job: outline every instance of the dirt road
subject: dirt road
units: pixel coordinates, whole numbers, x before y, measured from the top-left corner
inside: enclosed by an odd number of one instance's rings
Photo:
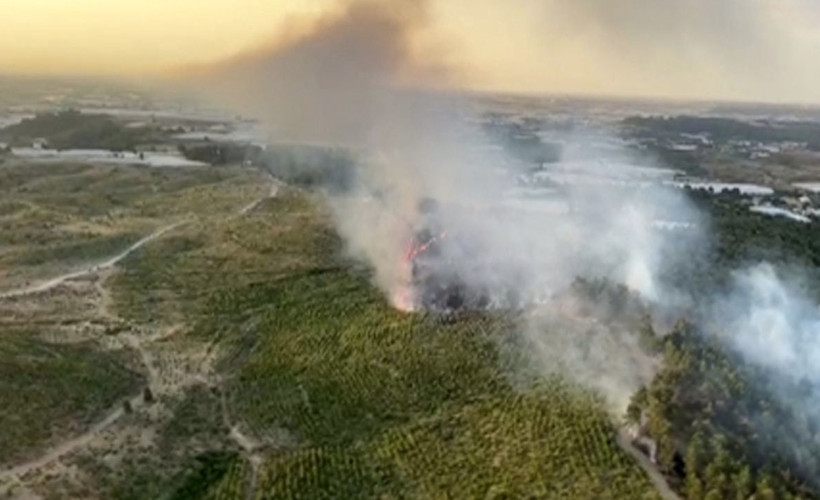
[[[86,446],[125,415],[123,403],[119,403],[115,408],[110,409],[106,417],[95,424],[84,433],[56,445],[37,458],[0,472],[0,485],[7,480],[21,480],[27,473],[40,469]],[[28,287],[4,292],[0,292],[0,299],[4,299],[38,294],[53,289],[70,280],[97,274],[112,268],[136,250],[190,221],[181,221],[161,228],[138,241],[122,252],[102,262],[51,279]],[[231,424],[227,411],[227,406],[223,396],[222,406],[223,418],[230,431],[230,437],[245,451],[254,467],[254,474],[251,480],[251,492],[255,481],[255,471],[262,459],[255,452],[259,445],[240,431],[239,427]],[[153,342],[164,339],[167,334],[141,339],[131,335],[122,335],[122,342],[138,351],[147,370],[149,381],[149,387],[157,385],[160,377],[154,368],[150,353],[143,347],[143,342]],[[279,184],[272,180],[270,192],[234,213],[239,216],[247,214],[266,199],[277,196]],[[107,312],[107,292],[100,282],[101,314],[110,316]],[[129,398],[131,406],[136,409],[144,404],[143,392]]]
[[[107,260],[94,265],[59,276],[32,286],[14,290],[0,292],[0,299],[4,299],[30,295],[44,292],[55,288],[68,281],[82,277],[92,275],[104,270],[109,269],[113,267],[129,255],[143,246],[160,237],[168,232],[181,226],[188,222],[182,221],[161,228],[138,241],[121,253],[112,257]]]
[[[617,442],[620,447],[636,460],[641,467],[647,474],[661,496],[665,500],[682,500],[669,486],[665,478],[657,469],[647,456],[634,446],[628,432],[624,429],[619,429],[617,436]]]
[[[9,478],[15,477],[21,477],[31,471],[41,468],[58,459],[76,450],[85,446],[89,443],[98,435],[117,421],[124,413],[123,404],[119,403],[116,408],[111,411],[108,416],[94,425],[86,432],[69,440],[63,442],[53,448],[38,458],[34,460],[21,464],[7,470],[0,472],[0,482]],[[132,406],[138,406],[142,400],[142,391],[130,399]]]

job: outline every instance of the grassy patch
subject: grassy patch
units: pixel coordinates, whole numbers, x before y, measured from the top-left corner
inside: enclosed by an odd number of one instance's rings
[[[431,418],[389,431],[368,447],[376,457],[395,468],[412,487],[426,497],[509,498],[656,498],[653,488],[634,463],[617,446],[609,419],[589,397],[559,384],[548,384],[541,392],[493,399],[438,414]]]
[[[0,137],[10,141],[17,145],[28,145],[36,138],[45,138],[50,146],[59,149],[91,149],[132,150],[138,145],[162,140],[167,134],[160,129],[146,126],[136,127],[128,127],[108,116],[100,114],[87,114],[74,110],[67,110],[54,113],[43,113],[0,130]]]
[[[194,321],[212,307],[210,298],[229,294],[239,286],[276,279],[330,263],[339,245],[338,238],[328,230],[321,217],[303,196],[295,193],[284,193],[281,199],[269,200],[258,207],[253,217],[224,216],[206,219],[156,241],[125,259],[121,264],[122,270],[111,281],[119,315],[139,321],[180,320],[183,316],[188,321]]]
[[[162,319],[173,319],[181,314],[187,307],[186,296],[198,293],[192,283],[201,270],[190,267],[194,253],[204,245],[203,239],[182,235],[173,235],[160,239],[132,254],[121,263],[121,271],[111,281],[118,314],[129,319],[145,322],[151,322]]]
[[[98,351],[91,345],[51,345],[38,340],[31,335],[20,332],[0,333],[0,409],[0,448],[3,452],[0,459],[1,464],[17,462],[59,438],[81,432],[94,422],[100,419],[122,398],[133,395],[145,382],[140,376],[126,369],[117,355]]]
[[[227,437],[228,429],[223,425],[219,396],[203,386],[193,386],[180,398],[167,401],[173,417],[159,425],[151,449],[128,449],[118,464],[112,465],[93,452],[84,452],[75,462],[95,480],[94,488],[103,498],[124,499],[165,498],[184,499],[202,498],[205,493],[222,483],[225,475],[231,473],[241,461],[237,451]]]
[[[194,386],[173,408],[173,417],[161,430],[159,436],[159,455],[161,460],[171,460],[181,457],[187,457],[194,449],[206,447],[215,443],[227,444],[228,430],[224,424],[222,417],[219,396],[210,390],[202,386]]]
[[[0,201],[0,217],[7,217],[12,216],[16,214],[25,210],[29,206],[23,203],[14,201]]]
[[[486,314],[465,314],[455,317],[398,313],[390,307],[366,274],[349,268],[340,259],[340,242],[312,200],[300,192],[284,190],[279,197],[262,202],[251,215],[205,219],[157,241],[125,260],[121,271],[111,282],[118,312],[128,318],[167,320],[174,316],[194,323],[193,335],[204,341],[217,341],[225,354],[217,366],[226,381],[230,417],[253,437],[285,451],[271,451],[260,473],[257,498],[365,498],[519,496],[601,498],[653,498],[654,491],[640,469],[614,443],[615,432],[599,402],[579,390],[555,382],[522,392],[512,386],[501,351],[507,320]],[[185,437],[188,429],[211,429],[212,438],[222,433],[212,413],[190,400],[174,409],[175,417],[162,433],[161,442],[174,443],[169,449],[185,450],[187,472],[172,481],[158,473],[159,463],[136,469],[142,487],[128,486],[123,492],[161,492],[174,488],[208,498],[244,498],[249,465],[242,458],[222,463],[218,468],[199,468],[192,452],[221,451],[216,443]],[[180,463],[183,457],[168,455],[165,464]],[[275,441],[287,435],[287,443]]]
[[[216,489],[223,478],[231,473],[234,466],[240,459],[237,453],[223,452],[208,452],[194,458],[196,465],[194,469],[185,479],[183,483],[171,496],[170,500],[193,500],[205,498],[211,489]]]
[[[126,210],[145,216],[167,216],[169,212],[175,213],[181,209],[208,208],[206,203],[197,203],[195,207],[188,205],[186,191],[227,182],[235,178],[239,185],[253,178],[255,173],[246,169],[229,167],[219,168],[160,168],[120,165],[98,165],[63,163],[16,163],[0,166],[0,190],[16,197],[25,199],[43,208],[75,216],[88,217],[103,215],[115,210]]]
[[[37,248],[17,256],[14,264],[26,266],[33,266],[56,261],[69,264],[100,261],[111,257],[125,251],[128,247],[140,239],[143,235],[127,233],[93,237],[76,242],[71,242],[44,248]]]

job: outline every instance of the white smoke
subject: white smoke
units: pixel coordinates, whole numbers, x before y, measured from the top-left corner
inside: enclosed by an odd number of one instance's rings
[[[716,329],[721,332],[725,341],[752,362],[762,367],[773,371],[796,383],[807,381],[815,385],[820,383],[820,309],[815,301],[811,300],[796,280],[787,281],[780,277],[772,265],[765,263],[735,272],[732,291],[717,301],[711,315]]]
[[[331,201],[340,232],[354,251],[374,267],[378,284],[398,307],[406,307],[409,273],[400,260],[418,219],[416,205],[422,197],[438,200],[438,219],[449,235],[440,246],[440,258],[451,273],[473,290],[488,291],[491,305],[508,305],[510,295],[527,311],[519,328],[538,367],[545,373],[562,374],[605,395],[615,413],[623,412],[632,393],[651,380],[656,362],[639,347],[635,325],[605,323],[597,307],[582,304],[586,300],[567,291],[577,277],[605,278],[628,288],[648,301],[663,301],[669,293],[658,279],[662,249],[668,246],[675,233],[656,227],[659,219],[693,222],[699,219],[680,192],[654,182],[624,181],[635,174],[618,159],[599,158],[594,162],[562,162],[563,173],[578,180],[546,200],[533,200],[515,183],[516,175],[503,169],[511,164],[509,157],[487,147],[489,140],[480,129],[462,121],[441,118],[455,113],[418,114],[424,105],[413,106],[420,128],[402,129],[402,135],[384,139],[377,144],[382,157],[368,164],[355,190]],[[464,104],[450,101],[434,103],[445,108]]]
[[[401,257],[418,224],[418,201],[428,197],[440,202],[439,220],[450,235],[440,247],[449,270],[474,289],[488,290],[493,301],[500,302],[513,292],[528,311],[520,329],[544,371],[560,372],[603,393],[617,412],[624,408],[629,395],[650,379],[656,362],[639,349],[633,326],[595,321],[601,311],[566,292],[577,276],[607,279],[627,287],[664,312],[699,300],[667,286],[659,277],[670,260],[684,260],[691,248],[677,246],[678,234],[657,227],[661,221],[686,222],[704,230],[707,226],[681,193],[654,181],[636,180],[635,169],[624,163],[625,152],[590,154],[595,136],[573,136],[562,161],[559,178],[570,179],[551,199],[535,202],[520,193],[514,160],[493,145],[476,121],[473,102],[461,97],[400,89],[395,83],[434,65],[420,64],[408,47],[415,31],[424,25],[425,2],[407,2],[412,16],[378,2],[354,2],[337,15],[321,20],[307,33],[220,65],[206,80],[214,83],[218,96],[229,95],[246,112],[255,112],[283,137],[321,142],[346,143],[365,151],[354,188],[329,200],[339,231],[352,253],[366,260],[374,270],[376,283],[396,305],[405,305],[409,272]],[[817,380],[815,332],[818,324],[814,304],[791,293],[771,272],[756,269],[738,274],[738,293],[729,297],[719,319],[732,333],[729,341],[756,363]]]

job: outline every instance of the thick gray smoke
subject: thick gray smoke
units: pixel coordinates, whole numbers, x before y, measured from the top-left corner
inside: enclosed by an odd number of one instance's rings
[[[412,50],[414,34],[425,27],[426,14],[424,2],[383,3],[359,1],[344,6],[337,14],[316,21],[307,30],[221,64],[200,75],[204,88],[269,124],[273,138],[350,145],[364,152],[354,188],[330,199],[337,225],[351,252],[372,264],[377,284],[397,307],[411,309],[419,306],[404,253],[420,223],[419,202],[427,198],[437,200],[437,220],[443,229],[438,259],[470,289],[486,291],[490,305],[514,303],[528,312],[520,328],[543,370],[560,372],[602,392],[617,412],[623,410],[631,393],[650,379],[656,362],[642,352],[629,325],[597,321],[598,307],[567,291],[577,276],[604,278],[624,285],[660,309],[675,309],[692,300],[664,286],[658,277],[667,259],[687,254],[688,248],[674,248],[675,233],[663,224],[682,222],[701,229],[707,227],[681,194],[622,162],[623,154],[589,158],[587,143],[596,137],[576,137],[567,145],[559,172],[552,172],[559,189],[534,202],[520,186],[515,161],[492,144],[476,121],[470,102],[456,96],[409,90],[399,84],[446,77],[448,70],[434,60],[420,59]],[[740,295],[727,299],[731,313],[720,320],[748,337],[734,336],[731,341],[754,362],[782,369],[797,368],[816,381],[806,343],[818,323],[811,304],[790,294],[787,287],[768,272],[755,270],[738,275]],[[749,318],[764,318],[749,329],[743,322]]]
[[[416,59],[412,47],[413,35],[424,26],[426,15],[425,1],[421,0],[401,0],[384,3],[379,0],[364,0],[341,4],[338,10],[315,19],[306,20],[270,43],[222,62],[192,71],[188,76],[207,93],[247,114],[261,119],[272,128],[271,135],[280,140],[321,141],[327,143],[366,144],[374,126],[380,122],[376,115],[383,112],[380,108],[389,104],[388,88],[407,79],[418,81],[445,77],[443,67],[433,62],[422,62]]]

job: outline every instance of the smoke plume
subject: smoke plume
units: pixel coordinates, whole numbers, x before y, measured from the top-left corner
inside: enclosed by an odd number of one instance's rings
[[[273,127],[269,132],[277,139],[363,145],[379,121],[376,117],[389,102],[387,90],[404,83],[446,78],[444,67],[434,61],[417,59],[414,49],[414,38],[425,27],[426,7],[424,0],[403,0],[387,3],[376,0],[361,0],[340,5],[339,9],[315,19],[294,20],[285,32],[268,44],[207,67],[196,68],[188,73],[206,93]]]
[[[653,224],[662,217],[693,219],[684,199],[669,189],[659,190],[644,183],[623,184],[636,173],[619,161],[588,157],[583,136],[566,146],[564,175],[580,181],[562,186],[550,199],[535,203],[520,190],[518,164],[491,142],[467,98],[409,87],[406,82],[443,83],[455,70],[436,60],[419,58],[413,51],[413,37],[425,28],[426,6],[423,2],[405,2],[398,9],[379,2],[348,3],[339,13],[313,21],[308,27],[268,46],[218,64],[199,78],[204,89],[266,122],[274,139],[352,145],[361,153],[354,187],[329,199],[339,229],[351,253],[371,263],[377,284],[396,306],[411,309],[419,305],[412,295],[410,271],[401,256],[420,225],[419,201],[437,200],[437,220],[448,233],[438,257],[465,288],[485,292],[490,306],[515,306],[526,311],[520,330],[544,371],[558,370],[606,394],[617,412],[624,408],[629,394],[651,378],[654,361],[638,349],[636,339],[626,326],[613,327],[595,319],[597,308],[584,306],[585,299],[565,292],[577,276],[608,278],[657,301],[665,292],[655,278],[665,237]]]
[[[438,258],[468,289],[486,291],[490,305],[514,306],[524,311],[520,332],[544,371],[558,371],[603,393],[616,411],[623,411],[629,395],[650,379],[657,360],[641,351],[633,328],[602,313],[599,305],[569,291],[576,277],[604,278],[624,286],[661,311],[676,311],[698,301],[658,278],[670,260],[684,260],[690,249],[679,247],[674,231],[663,228],[669,222],[703,230],[708,226],[681,193],[649,178],[641,170],[624,163],[625,153],[590,156],[588,145],[601,137],[573,137],[568,140],[558,174],[553,172],[550,196],[536,203],[521,189],[519,164],[489,139],[467,98],[419,89],[418,83],[441,85],[456,70],[413,49],[415,37],[426,29],[427,5],[422,0],[391,3],[359,1],[343,5],[337,13],[316,20],[271,44],[196,73],[203,89],[268,124],[272,139],[351,145],[360,153],[355,185],[330,199],[338,229],[350,252],[371,264],[377,284],[396,306],[410,309],[417,305],[410,286],[410,271],[401,256],[420,225],[419,201],[437,200],[437,220],[446,231]],[[807,347],[819,322],[811,304],[790,294],[787,287],[764,268],[738,273],[738,292],[727,299],[720,321],[739,334],[727,340],[757,363],[818,380]],[[646,19],[622,19],[617,8],[594,1],[594,8],[622,23],[647,23]],[[585,16],[592,3],[571,7],[574,16]],[[655,3],[643,2],[649,14]]]
[[[786,280],[779,276],[774,267],[766,262],[735,272],[731,291],[716,301],[711,316],[717,330],[724,333],[726,343],[745,355],[747,359],[757,365],[782,375],[795,384],[808,383],[810,387],[820,387],[820,336],[820,312],[816,303],[810,299],[797,279]]]

